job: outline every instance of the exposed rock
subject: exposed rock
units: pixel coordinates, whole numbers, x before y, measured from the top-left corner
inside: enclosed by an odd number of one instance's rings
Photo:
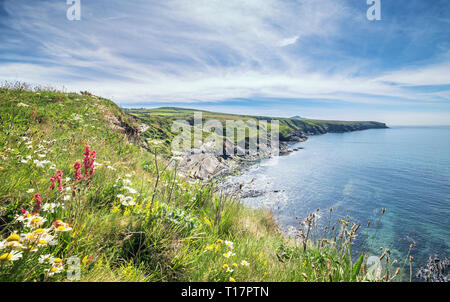
[[[416,275],[417,278],[422,279],[427,282],[449,282],[449,276],[448,267],[450,267],[450,260],[446,258],[440,259],[437,255],[433,258],[430,256],[427,264],[419,269]]]

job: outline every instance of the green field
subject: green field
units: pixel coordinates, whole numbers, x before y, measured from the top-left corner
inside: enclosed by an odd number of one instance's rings
[[[174,135],[170,130],[173,121],[178,120],[187,120],[192,126],[194,123],[194,112],[201,112],[203,121],[210,120],[218,120],[223,123],[228,120],[240,120],[244,121],[251,120],[265,120],[269,122],[275,120],[279,120],[279,133],[280,141],[285,142],[291,141],[295,135],[300,135],[321,134],[329,132],[344,132],[369,129],[374,128],[387,128],[384,123],[368,121],[335,121],[315,120],[292,118],[284,118],[261,116],[256,116],[229,114],[199,110],[170,107],[164,107],[153,109],[125,109],[127,113],[132,115],[142,122],[151,126],[143,136],[151,140],[159,140],[168,147]],[[269,124],[268,129],[271,129]]]

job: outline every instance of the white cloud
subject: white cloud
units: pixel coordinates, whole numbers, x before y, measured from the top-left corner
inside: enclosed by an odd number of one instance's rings
[[[324,39],[342,34],[340,24],[354,17],[354,13],[343,1],[329,0],[282,1],[276,0],[200,0],[134,1],[133,6],[120,0],[83,2],[82,21],[70,22],[64,19],[66,6],[50,2],[32,2],[20,0],[5,0],[5,7],[12,17],[2,21],[22,35],[18,38],[5,40],[4,48],[13,43],[31,49],[35,57],[33,61],[25,60],[21,63],[0,63],[0,78],[64,87],[70,90],[87,90],[123,103],[218,101],[226,99],[258,97],[323,99],[333,97],[352,102],[384,104],[398,98],[408,102],[449,98],[448,92],[418,94],[388,83],[411,85],[438,85],[449,84],[449,65],[435,66],[412,70],[402,70],[379,76],[362,76],[357,74],[362,67],[356,62],[351,66],[340,66],[331,72],[332,67],[319,69],[311,58],[293,49],[300,47],[308,37],[320,37]]]
[[[299,36],[293,36],[295,37],[287,38],[282,40],[277,44],[281,47],[284,47],[290,45],[295,44],[299,38]]]
[[[423,67],[404,69],[406,70],[401,70],[390,73],[378,78],[381,81],[394,82],[399,84],[408,85],[450,85],[450,61],[441,65],[435,65]]]

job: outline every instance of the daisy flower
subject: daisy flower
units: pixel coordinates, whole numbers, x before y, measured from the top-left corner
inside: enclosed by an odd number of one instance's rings
[[[233,242],[229,241],[225,241],[225,244],[229,250],[233,249]]]
[[[11,251],[12,252],[1,254],[0,257],[0,262],[9,261],[15,261],[19,259],[23,256],[23,252]]]
[[[42,210],[50,213],[54,213],[54,210],[61,205],[58,203],[47,203],[43,205]],[[65,198],[64,196],[64,200],[66,200]]]
[[[24,222],[25,226],[32,229],[40,226],[46,221],[47,221],[46,219],[40,216],[36,215],[32,215],[30,216],[25,218],[23,222]]]
[[[71,231],[72,229],[68,223],[65,223],[60,220],[56,220],[53,224],[52,227],[55,231],[57,233]]]
[[[227,258],[234,256],[235,256],[235,253],[231,252],[233,251],[228,251],[228,252],[223,254],[224,257]]]
[[[49,254],[45,255],[41,255],[39,259],[39,263],[43,264],[44,263],[53,263],[54,261],[54,257],[53,257]]]
[[[24,247],[20,242],[16,241],[9,242],[5,241],[1,241],[3,242],[0,242],[0,249],[4,249],[19,250],[23,249]]]
[[[63,271],[63,267],[61,266],[57,266],[59,267],[52,266],[52,267],[48,269],[48,276],[53,276],[53,275],[61,273]]]

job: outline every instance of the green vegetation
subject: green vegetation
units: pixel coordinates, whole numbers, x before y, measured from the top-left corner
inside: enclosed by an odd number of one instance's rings
[[[351,255],[351,244],[359,227],[341,219],[328,228],[325,234],[314,237],[310,234],[317,233],[314,216],[310,216],[303,225],[303,240],[295,241],[282,234],[268,211],[244,207],[236,198],[215,193],[211,184],[190,181],[177,177],[168,167],[168,161],[159,155],[152,144],[143,148],[142,137],[138,136],[139,122],[110,101],[86,93],[80,94],[44,90],[32,91],[18,87],[0,89],[0,281],[68,281],[66,272],[71,272],[76,259],[80,259],[81,281],[343,281],[390,280],[398,274],[391,274],[386,270],[378,277],[368,274],[363,255]],[[153,119],[147,134],[154,139],[169,140],[168,120],[164,119],[164,109],[159,109],[161,113]],[[166,114],[174,115],[169,109]]]
[[[166,146],[165,151],[169,152],[167,147],[174,135],[170,130],[173,121],[178,120],[186,120],[192,125],[194,122],[194,112],[201,112],[204,121],[212,119],[221,121],[223,123],[228,120],[263,120],[270,121],[275,119],[279,121],[280,141],[288,142],[306,134],[321,134],[329,132],[344,132],[376,128],[387,128],[384,123],[365,121],[330,121],[314,120],[294,118],[278,118],[263,116],[255,116],[228,114],[207,111],[188,109],[169,107],[163,107],[154,109],[126,109],[128,113],[134,116],[139,120],[151,126],[143,135],[152,142],[158,142]],[[268,128],[270,132],[270,124]]]

